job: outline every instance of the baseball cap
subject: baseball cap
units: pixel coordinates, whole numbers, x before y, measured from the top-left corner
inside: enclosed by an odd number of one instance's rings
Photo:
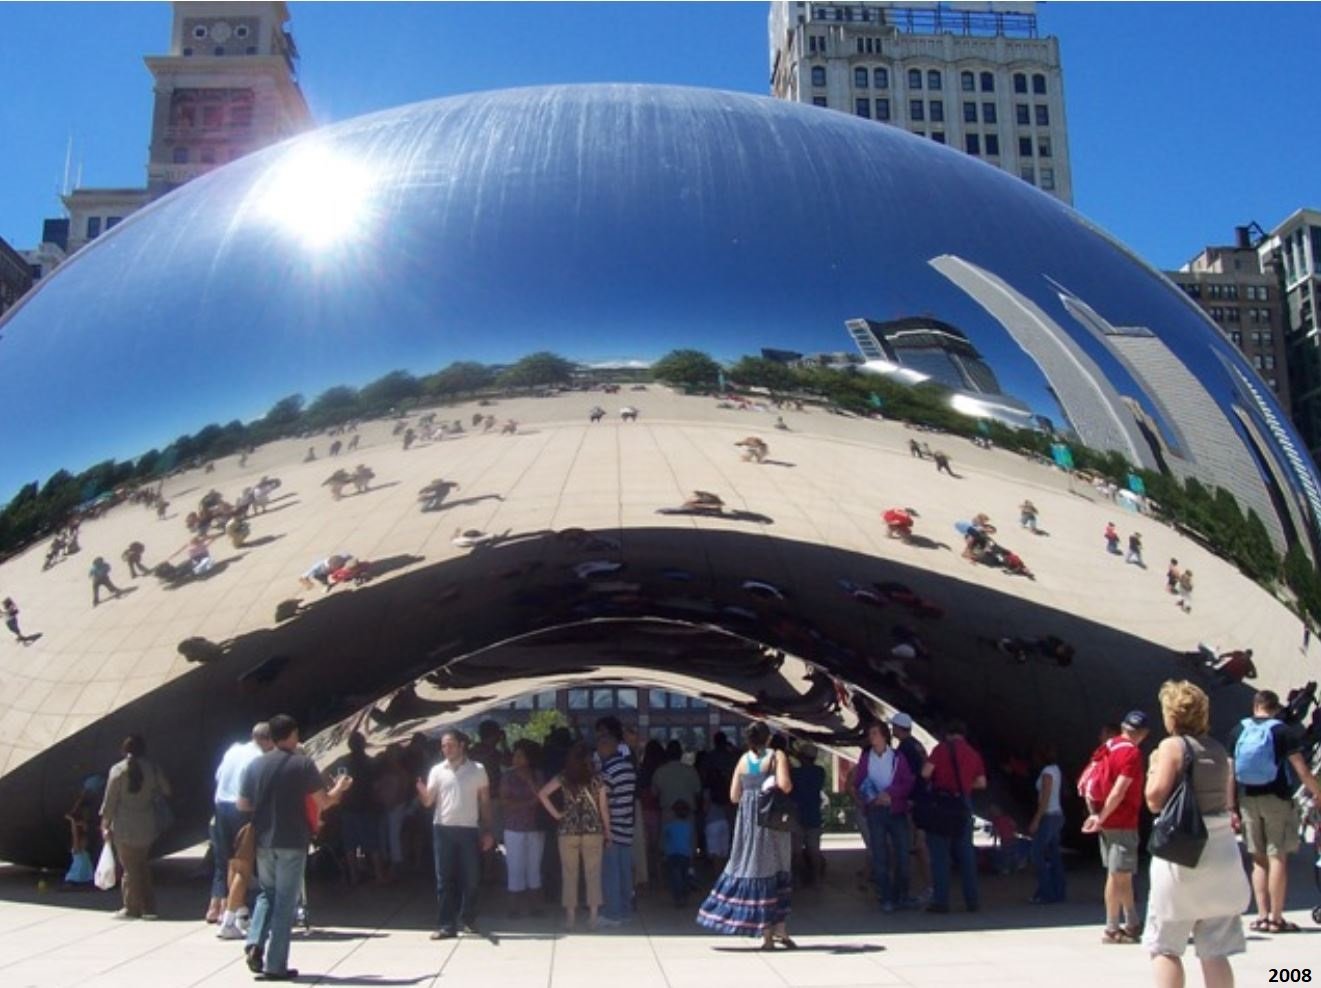
[[[1131,710],[1125,716],[1122,722],[1123,726],[1138,730],[1145,729],[1148,723],[1147,715],[1142,710]]]
[[[900,712],[895,714],[889,719],[890,726],[908,730],[912,730],[913,722],[911,717],[905,713]]]

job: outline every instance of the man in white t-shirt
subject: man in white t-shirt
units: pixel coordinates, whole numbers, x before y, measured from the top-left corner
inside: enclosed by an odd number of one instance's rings
[[[434,807],[433,844],[438,900],[438,926],[430,939],[439,940],[455,937],[459,931],[475,935],[479,933],[476,922],[480,876],[480,853],[494,848],[494,838],[491,829],[490,787],[485,767],[467,758],[467,738],[457,730],[446,730],[441,737],[442,761],[432,768],[426,781],[418,780],[416,784],[420,802],[427,808]]]
[[[274,748],[269,723],[259,722],[252,728],[250,740],[246,742],[234,742],[226,752],[215,774],[214,821],[210,835],[213,849],[214,866],[211,900],[206,917],[207,923],[219,922],[218,937],[222,939],[242,939],[245,934],[247,878],[246,871],[230,876],[229,864],[239,829],[250,819],[250,815],[240,812],[237,806],[243,773],[249,764]]]

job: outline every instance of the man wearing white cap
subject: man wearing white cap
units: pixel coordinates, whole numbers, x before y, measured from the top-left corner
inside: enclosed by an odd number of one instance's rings
[[[928,757],[923,745],[912,734],[913,723],[912,717],[903,712],[897,712],[890,718],[889,723],[897,743],[897,751],[907,762],[917,781],[914,792],[926,784],[921,778],[921,770]],[[916,860],[917,876],[929,898],[931,889],[931,876],[930,857],[924,833],[912,824],[911,810],[909,814],[910,838],[909,847]]]

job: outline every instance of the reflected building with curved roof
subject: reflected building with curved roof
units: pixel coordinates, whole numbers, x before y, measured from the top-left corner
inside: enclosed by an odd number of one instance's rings
[[[140,730],[177,786],[180,826],[160,848],[181,846],[204,832],[214,757],[257,718],[292,711],[325,759],[358,727],[377,745],[475,715],[529,693],[579,688],[674,690],[841,750],[857,744],[866,721],[903,709],[929,730],[959,715],[989,755],[1010,755],[1052,739],[1070,769],[1090,752],[1097,724],[1153,702],[1162,678],[1194,674],[1214,687],[1217,719],[1242,716],[1254,685],[1285,691],[1307,675],[1301,623],[1268,585],[1279,554],[1269,541],[1247,553],[1179,523],[1190,496],[1171,461],[1192,449],[1201,478],[1315,543],[1317,479],[1288,423],[1249,366],[1170,283],[1061,203],[1007,174],[899,130],[766,98],[663,86],[564,86],[479,94],[409,106],[351,120],[254,153],[202,176],[123,221],[45,280],[0,322],[0,416],[41,425],[8,433],[0,487],[17,494],[0,515],[0,585],[17,603],[27,644],[0,653],[0,855],[24,862],[63,859],[62,817],[82,781],[106,770],[124,734]],[[727,372],[761,352],[830,353],[859,313],[958,329],[932,350],[973,394],[1011,396],[1034,416],[1069,423],[1073,453],[1122,486],[1132,473],[1161,488],[1170,514],[1122,514],[1137,505],[1054,467],[1046,435],[953,410],[936,389],[879,383],[852,363],[743,363],[767,382],[740,390]],[[1198,575],[1192,615],[1172,605],[1162,573],[1106,554],[1100,534],[1108,521],[1141,535],[1149,560],[1174,558]],[[1255,649],[1260,679],[1224,687],[1188,661],[1200,642]],[[1211,405],[1259,469],[1199,452]],[[1117,327],[1148,326],[1154,337],[1098,336],[1070,312],[1059,286]],[[965,555],[960,525],[985,512],[1000,526],[991,545]],[[914,530],[892,534],[881,518],[894,505],[918,511]],[[1168,443],[1166,475],[1129,402]],[[1049,538],[1012,523],[1028,498]],[[904,407],[908,426],[878,414],[873,391]],[[792,279],[782,275],[785,236],[802,246]],[[113,590],[90,574],[96,557],[108,562]],[[1173,400],[1171,380],[1197,401]]]

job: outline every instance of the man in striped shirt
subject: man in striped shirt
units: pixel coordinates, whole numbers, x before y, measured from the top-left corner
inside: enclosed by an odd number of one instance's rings
[[[596,721],[595,732],[601,779],[605,787],[609,812],[608,834],[603,856],[602,875],[604,905],[600,922],[604,926],[618,926],[631,918],[633,885],[632,851],[635,823],[636,772],[630,753],[622,743],[622,726],[617,718],[606,717]]]

